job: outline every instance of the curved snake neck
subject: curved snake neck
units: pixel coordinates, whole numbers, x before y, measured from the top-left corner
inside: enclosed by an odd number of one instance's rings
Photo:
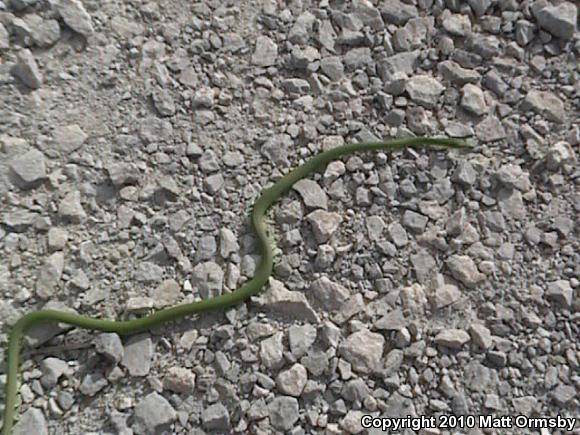
[[[130,335],[169,321],[178,319],[191,314],[228,307],[240,303],[260,291],[272,273],[273,265],[273,251],[274,243],[268,237],[264,218],[268,209],[298,181],[332,161],[342,156],[362,151],[385,150],[391,151],[409,147],[424,145],[452,148],[466,148],[466,144],[458,140],[443,138],[428,138],[415,137],[387,141],[355,143],[341,146],[319,153],[291,171],[268,188],[263,189],[252,210],[251,222],[258,240],[261,261],[253,278],[234,291],[210,299],[179,305],[158,311],[150,315],[132,320],[115,321],[88,317],[56,310],[42,310],[31,312],[21,317],[10,330],[7,351],[7,378],[5,390],[5,404],[2,435],[10,435],[17,410],[18,378],[23,337],[30,328],[44,322],[59,322],[90,330],[113,332],[123,335]]]

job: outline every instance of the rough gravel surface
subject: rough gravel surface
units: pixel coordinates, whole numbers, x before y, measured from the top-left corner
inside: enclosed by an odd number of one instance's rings
[[[315,153],[351,141],[433,134],[467,139],[475,148],[467,152],[414,150],[348,156],[296,185],[268,214],[278,251],[274,275],[265,293],[233,309],[193,317],[132,337],[73,330],[63,325],[46,325],[30,333],[23,368],[19,422],[13,434],[380,434],[361,425],[362,415],[387,417],[465,415],[579,417],[580,197],[580,97],[578,9],[574,1],[522,0],[184,1],[0,0],[0,343],[6,342],[9,327],[25,312],[51,306],[102,318],[129,319],[154,310],[231,291],[251,277],[259,261],[247,215],[260,190]],[[564,428],[459,428],[405,429],[403,434],[565,434]]]

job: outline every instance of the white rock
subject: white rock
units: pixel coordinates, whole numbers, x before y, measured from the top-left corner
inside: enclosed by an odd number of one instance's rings
[[[341,356],[346,360],[351,363],[353,370],[357,371],[363,374],[367,374],[379,370],[380,368],[385,340],[381,334],[371,332],[365,329],[363,329],[348,336],[346,340],[341,344],[339,348]]]

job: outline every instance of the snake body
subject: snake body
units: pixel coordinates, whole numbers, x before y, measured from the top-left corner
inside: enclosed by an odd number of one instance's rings
[[[251,216],[251,223],[257,237],[259,252],[261,259],[253,278],[231,293],[227,293],[209,299],[183,304],[157,311],[147,316],[131,320],[116,321],[89,317],[56,310],[38,310],[22,316],[11,328],[7,349],[5,400],[2,435],[10,435],[17,410],[18,380],[21,350],[24,336],[31,327],[47,322],[58,322],[90,330],[117,333],[124,336],[137,333],[167,322],[185,317],[191,314],[229,307],[239,303],[258,293],[266,283],[272,272],[274,256],[273,251],[274,244],[267,235],[265,220],[265,215],[270,206],[291,189],[295,183],[332,161],[346,155],[358,152],[381,150],[390,151],[424,145],[452,148],[463,148],[468,146],[459,140],[444,138],[413,137],[386,141],[356,143],[339,146],[315,155],[280,179],[271,186],[262,190],[258,199],[254,204]]]

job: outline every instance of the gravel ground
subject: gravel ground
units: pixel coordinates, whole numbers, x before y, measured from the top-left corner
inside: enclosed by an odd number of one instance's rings
[[[478,416],[578,417],[579,413],[579,289],[580,136],[577,7],[570,1],[522,0],[185,1],[3,0],[0,9],[0,343],[20,314],[45,307],[57,307],[95,316],[119,319],[233,290],[253,275],[258,259],[247,215],[261,188],[317,152],[349,141],[434,134],[465,138],[475,147],[468,152],[412,150],[349,156],[299,184],[268,214],[278,251],[274,275],[265,293],[232,310],[193,317],[128,339],[51,325],[30,332],[23,371],[21,419],[13,434],[378,434],[380,430],[362,428],[361,416],[475,416],[479,427],[405,429],[403,434],[575,434],[562,428],[484,427]]]

